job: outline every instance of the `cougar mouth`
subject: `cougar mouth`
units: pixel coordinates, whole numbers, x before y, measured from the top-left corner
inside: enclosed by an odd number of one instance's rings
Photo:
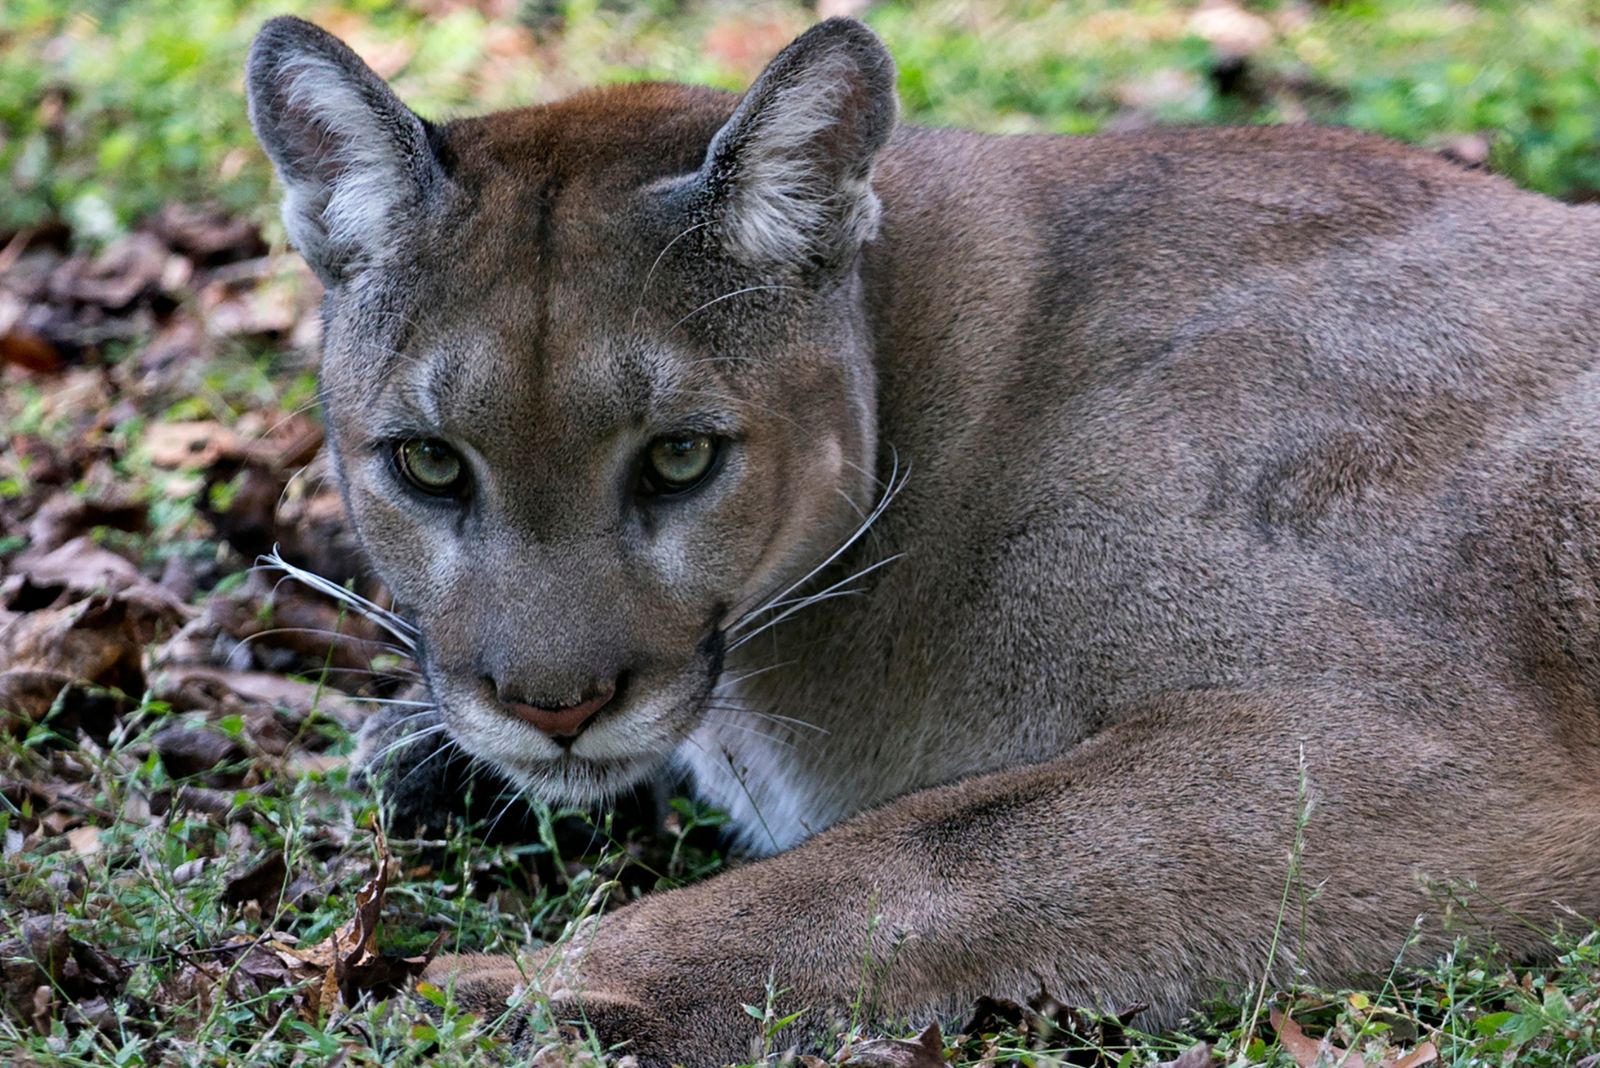
[[[622,674],[615,695],[575,737],[554,739],[503,706],[483,678],[469,684],[431,666],[425,670],[430,691],[452,738],[470,755],[488,762],[532,794],[550,803],[591,803],[605,801],[633,786],[673,756],[702,720],[723,671],[723,634],[714,627],[699,644],[688,665],[673,673],[630,670]]]

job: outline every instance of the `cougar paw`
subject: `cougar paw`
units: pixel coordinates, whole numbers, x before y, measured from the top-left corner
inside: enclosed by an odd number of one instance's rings
[[[663,1016],[631,997],[609,994],[591,994],[580,997],[557,997],[530,1014],[530,1031],[515,1044],[533,1055],[531,1063],[539,1068],[582,1064],[583,1054],[602,1053],[610,1063],[630,1057],[642,1068],[663,1068],[674,1063],[690,1063]]]

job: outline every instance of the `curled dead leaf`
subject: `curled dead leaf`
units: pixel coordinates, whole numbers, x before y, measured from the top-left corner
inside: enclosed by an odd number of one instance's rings
[[[846,1056],[838,1064],[860,1068],[942,1068],[945,1062],[943,1037],[937,1024],[931,1024],[914,1039],[906,1040],[875,1039],[856,1044],[842,1051]]]
[[[1322,1068],[1351,1063],[1376,1063],[1382,1068],[1418,1068],[1437,1059],[1437,1050],[1431,1042],[1423,1042],[1408,1052],[1369,1046],[1357,1051],[1341,1048],[1326,1037],[1320,1040],[1312,1039],[1288,1013],[1274,1006],[1270,1011],[1269,1018],[1281,1048],[1288,1053],[1300,1068]]]
[[[144,448],[152,463],[162,467],[197,470],[209,468],[223,459],[242,455],[243,444],[232,430],[222,424],[210,421],[154,423],[147,430],[143,442]]]
[[[1174,1059],[1156,1063],[1152,1068],[1218,1068],[1222,1062],[1213,1052],[1210,1044],[1202,1042],[1190,1047]]]
[[[0,332],[0,363],[10,363],[39,374],[52,374],[60,371],[64,365],[63,353],[47,338],[33,330],[20,326],[15,326]]]
[[[14,1018],[36,1025],[43,1023],[46,1034],[59,997],[69,1002],[120,993],[129,972],[115,957],[72,937],[66,921],[59,916],[43,915],[24,918],[16,928],[17,936],[0,944],[0,983],[6,1008]]]
[[[274,851],[267,854],[253,863],[237,869],[228,876],[223,889],[223,901],[236,906],[252,900],[261,904],[265,913],[270,916],[275,910],[289,880],[288,866],[283,853]]]
[[[1320,1065],[1332,1064],[1338,1057],[1345,1055],[1346,1051],[1338,1049],[1325,1039],[1321,1041],[1315,1040],[1306,1035],[1298,1023],[1277,1007],[1272,1007],[1269,1014],[1269,1020],[1277,1036],[1279,1044],[1301,1068],[1316,1068]]]
[[[152,627],[172,627],[195,614],[186,604],[140,572],[129,560],[95,543],[87,536],[78,536],[42,554],[31,550],[12,562],[12,573],[0,587],[0,601],[13,610],[48,607],[51,603],[103,594],[138,609],[142,620]],[[17,602],[28,590],[37,601],[22,609]],[[143,642],[154,640],[158,633],[153,629],[139,639]],[[53,589],[56,595],[50,600],[37,600]]]
[[[210,784],[221,787],[242,785],[244,774],[243,763],[249,756],[237,739],[229,735],[202,725],[178,723],[164,728],[155,735],[152,742],[168,774],[179,779],[205,775]]]
[[[37,509],[28,524],[30,551],[40,553],[53,550],[97,527],[108,527],[129,532],[143,532],[147,526],[147,508],[142,502],[118,497],[87,498],[63,489],[54,493]]]

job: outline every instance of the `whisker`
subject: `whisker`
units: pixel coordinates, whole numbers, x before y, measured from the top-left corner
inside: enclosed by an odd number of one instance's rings
[[[791,729],[799,728],[812,731],[825,736],[832,733],[826,728],[804,720],[742,705],[713,704],[704,705],[705,711],[716,711],[749,715]]]
[[[459,748],[454,739],[447,734],[443,743],[436,748],[434,752],[430,754],[411,768],[396,786],[402,785],[412,776],[418,773],[428,764],[443,754],[447,753],[454,754]],[[424,732],[419,731],[408,737],[407,741],[414,740],[417,736],[427,737]],[[440,723],[439,727],[443,729],[445,725]]]
[[[864,522],[866,518],[866,514],[849,494],[839,487],[835,487],[835,491],[856,514]]]
[[[697,230],[711,224],[709,220],[693,224],[672,238],[659,252],[648,271],[641,287],[632,318],[632,326],[637,329],[638,319],[643,309],[645,298],[654,275],[669,250],[680,240]]]
[[[767,284],[744,287],[727,293],[708,301],[681,317],[669,327],[669,331],[675,330],[692,317],[718,303],[731,298],[753,292],[772,290],[782,291],[787,290],[798,290],[798,287],[782,285]]]
[[[787,599],[770,603],[763,605],[759,611],[771,611],[785,608],[798,604],[808,604],[839,597],[860,595],[868,592],[861,589],[847,589],[829,593],[821,592]]]
[[[715,721],[717,728],[727,727],[742,731],[754,737],[781,745],[791,749],[797,748],[794,741],[762,730],[752,724],[738,722],[727,715]],[[723,709],[723,711],[740,712],[749,711],[744,709]]]
[[[363,675],[382,680],[407,681],[414,684],[423,682],[420,672],[407,668],[397,666],[385,670],[349,667],[335,668],[329,669],[342,674]]]
[[[825,736],[831,734],[831,731],[824,727],[798,718],[771,712],[754,709],[745,709],[746,712],[764,719],[792,727],[807,729]]]
[[[374,645],[389,652],[409,657],[410,651],[398,646],[379,640],[324,628],[300,626],[282,626],[259,631],[239,639],[234,648],[238,649],[250,642],[272,636],[291,634],[317,635],[328,638]]]
[[[377,766],[394,753],[418,741],[428,738],[447,730],[446,724],[440,723],[408,733],[384,746],[367,761],[369,766]],[[417,767],[436,756],[437,751],[422,760]],[[440,750],[446,748],[441,745]]]
[[[731,686],[774,670],[793,665],[797,661],[789,660],[776,663],[729,678],[722,679],[712,689],[713,694],[725,686]]]
[[[841,587],[902,558],[904,553],[896,553],[858,571],[811,597],[802,600],[777,615],[766,620],[754,630],[740,637],[729,645],[728,651],[733,651],[810,605],[826,599]]]
[[[264,441],[273,433],[296,416],[314,409],[320,401],[314,398],[287,412],[270,426],[254,435],[252,440],[259,441]]]
[[[508,784],[508,789],[502,791],[502,797],[504,801],[499,811],[493,818],[482,836],[483,840],[489,838],[497,828],[499,824],[519,800],[530,807],[537,807],[537,801],[525,787],[520,784],[513,782]]]
[[[381,627],[410,651],[414,653],[417,647],[416,642],[419,633],[416,627],[396,614],[383,608],[370,600],[324,577],[290,563],[281,556],[275,545],[271,552],[260,557],[256,569],[281,571],[285,575],[346,604]]]
[[[892,452],[892,466],[887,487],[874,508],[856,529],[821,561],[800,578],[740,616],[727,630],[728,635],[735,634],[762,612],[768,610],[774,602],[783,600],[813,578],[836,560],[862,537],[882,515],[909,479],[909,465],[904,477],[899,477],[900,466],[897,453]]]
[[[412,707],[432,711],[435,707],[434,702],[391,698],[383,698],[354,695],[347,695],[344,699],[352,702],[384,706]]]

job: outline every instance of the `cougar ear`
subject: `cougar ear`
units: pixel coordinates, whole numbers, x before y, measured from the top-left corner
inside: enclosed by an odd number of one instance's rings
[[[331,286],[381,258],[406,213],[419,211],[444,175],[429,142],[427,125],[401,102],[386,85],[347,45],[322,29],[295,17],[279,17],[268,21],[258,33],[249,54],[246,77],[250,122],[285,188],[282,213],[290,239],[321,279]]]
[[[893,131],[897,110],[893,61],[884,45],[866,26],[852,19],[834,18],[820,23],[795,40],[773,59],[712,141],[698,179],[710,200],[713,225],[725,249],[735,258],[755,266],[787,268],[844,263],[876,232],[880,205],[870,186],[874,157]]]

